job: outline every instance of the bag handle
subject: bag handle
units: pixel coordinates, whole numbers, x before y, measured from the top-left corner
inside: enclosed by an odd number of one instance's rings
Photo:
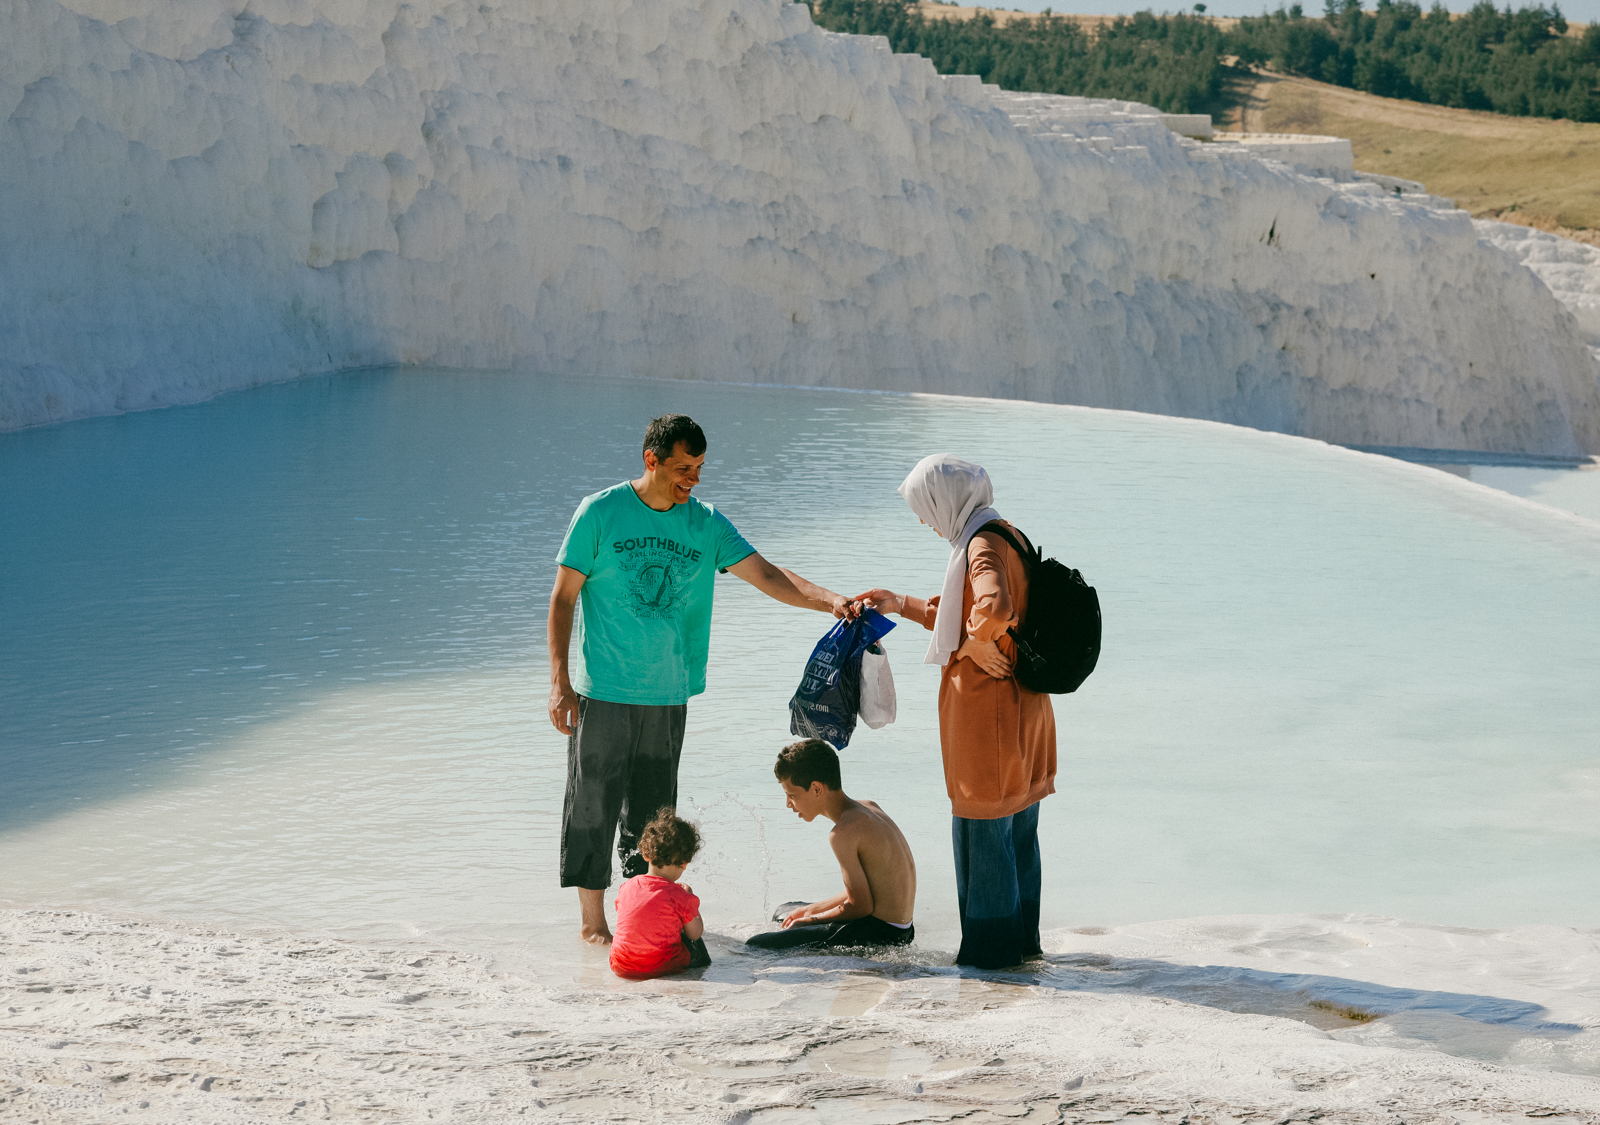
[[[990,521],[979,528],[973,537],[986,531],[992,530],[1008,543],[1024,561],[1024,565],[1028,568],[1030,573],[1035,559],[1034,551],[1024,548],[1012,534],[1001,524],[995,521]],[[967,550],[968,558],[968,564],[970,568],[970,555],[971,539]]]
[[[1017,553],[1022,560],[1030,583],[1035,562],[1042,557],[1042,551],[1025,549],[1011,533],[1000,523],[992,521],[980,527],[974,536],[988,530],[992,530],[1006,541]],[[1007,629],[1007,634],[1016,646],[1019,660],[1026,660],[1030,665],[1037,666],[1043,662],[1025,639],[1019,635],[1017,625]],[[969,539],[968,552],[968,565],[970,570],[970,549],[971,541]],[[1014,667],[1012,679],[1015,679],[1016,671]]]

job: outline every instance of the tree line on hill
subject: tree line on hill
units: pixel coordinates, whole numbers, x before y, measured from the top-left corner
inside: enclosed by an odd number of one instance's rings
[[[942,74],[973,74],[1004,89],[1134,100],[1168,112],[1224,114],[1242,100],[1253,64],[1387,97],[1510,114],[1600,122],[1600,24],[1590,25],[1581,37],[1571,36],[1557,5],[1498,10],[1487,0],[1455,19],[1438,3],[1428,12],[1409,0],[1377,0],[1375,11],[1363,11],[1362,0],[1327,0],[1323,17],[1307,17],[1299,4],[1259,17],[1241,19],[1228,31],[1197,14],[1154,15],[1149,11],[1110,20],[1091,33],[1057,14],[999,23],[986,12],[966,20],[927,18],[912,0],[809,0],[815,22],[828,30],[886,36],[896,52],[926,55]]]
[[[1170,113],[1220,113],[1237,102],[1238,69],[1224,62],[1226,36],[1211,22],[1191,15],[1155,16],[1147,12],[1110,21],[1092,36],[1070,20],[1051,15],[999,24],[985,12],[967,20],[926,18],[913,0],[811,0],[813,19],[820,26],[834,31],[887,36],[895,52],[928,56],[940,73],[980,75],[984,81],[1010,90],[1118,98],[1148,103]]]

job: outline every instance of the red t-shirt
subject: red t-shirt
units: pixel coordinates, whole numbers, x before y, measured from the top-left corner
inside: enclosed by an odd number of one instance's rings
[[[680,933],[685,925],[699,915],[700,899],[680,884],[645,873],[623,882],[615,901],[617,921],[610,957],[610,965],[617,974],[632,977],[658,976],[687,967],[690,955]]]

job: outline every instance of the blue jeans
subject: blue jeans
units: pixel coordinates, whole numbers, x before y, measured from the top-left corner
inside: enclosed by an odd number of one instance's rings
[[[1041,861],[1037,837],[1038,803],[1015,814],[992,820],[953,819],[954,857],[962,935],[957,964],[989,969],[1011,966],[1041,952],[1039,922],[1041,887]]]

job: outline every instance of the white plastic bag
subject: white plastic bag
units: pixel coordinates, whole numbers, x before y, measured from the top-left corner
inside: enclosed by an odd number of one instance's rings
[[[859,715],[869,728],[878,729],[895,721],[897,710],[895,687],[885,647],[881,640],[864,651],[862,655]]]

